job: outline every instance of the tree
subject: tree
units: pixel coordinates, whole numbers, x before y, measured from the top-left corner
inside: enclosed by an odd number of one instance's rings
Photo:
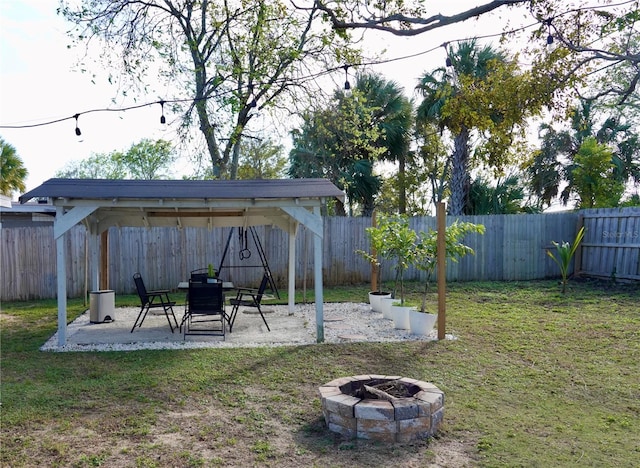
[[[570,111],[570,128],[558,130],[548,123],[540,126],[540,134],[542,138],[540,149],[535,151],[523,167],[528,178],[528,185],[532,192],[538,199],[538,206],[542,208],[551,204],[552,200],[559,195],[562,202],[566,205],[575,192],[574,181],[575,158],[587,138],[594,138],[597,143],[608,146],[611,151],[611,162],[613,169],[608,177],[625,185],[640,183],[640,142],[636,127],[626,116],[606,107],[599,111],[595,103],[587,100],[583,100]],[[563,191],[559,189],[564,185]]]
[[[164,179],[170,178],[170,169],[176,158],[175,153],[170,143],[164,140],[152,141],[145,139],[140,142],[132,145],[125,153],[117,151],[105,154],[95,154],[86,159],[69,163],[61,170],[56,173],[56,177],[71,178],[118,179],[136,179],[141,180]]]
[[[347,92],[337,89],[330,107],[305,115],[303,128],[293,132],[294,148],[290,155],[290,175],[294,177],[327,177],[346,192],[353,213],[354,204],[360,205],[363,216],[370,216],[374,209],[376,196],[380,190],[382,182],[380,177],[374,174],[375,163],[382,160],[400,161],[400,166],[404,168],[404,160],[408,151],[412,121],[412,111],[410,103],[396,83],[385,80],[376,74],[362,74],[357,77],[355,86]]]
[[[469,202],[466,207],[465,214],[470,215],[510,214],[520,213],[524,211],[523,203],[525,196],[523,187],[520,184],[517,175],[511,175],[504,178],[498,178],[494,186],[485,178],[481,176],[472,181],[469,192]]]
[[[385,80],[381,75],[368,73],[358,75],[355,88],[362,92],[368,106],[374,109],[374,123],[378,125],[381,132],[381,140],[376,144],[385,150],[379,157],[384,160],[398,163],[398,190],[399,194],[398,205],[398,212],[402,214],[407,212],[407,193],[406,166],[413,124],[413,108],[411,103],[403,94],[403,90],[396,82]]]
[[[246,139],[242,142],[240,164],[238,170],[238,179],[275,179],[284,177],[287,160],[283,153],[283,146],[274,144],[271,140]]]
[[[624,184],[614,177],[614,165],[612,161],[612,150],[605,145],[598,143],[594,137],[588,137],[583,142],[574,159],[574,167],[572,171],[572,190],[578,195],[578,208],[587,208],[612,207],[617,206],[624,191]]]
[[[59,11],[77,27],[73,32],[78,43],[88,43],[97,39],[104,42],[113,55],[104,54],[114,70],[143,88],[148,88],[147,74],[153,73],[153,82],[191,93],[191,99],[172,101],[175,110],[183,113],[183,131],[185,138],[191,126],[197,126],[207,149],[214,178],[236,178],[242,139],[249,124],[259,110],[275,110],[284,98],[303,85],[300,75],[303,59],[307,70],[319,61],[323,66],[336,60],[353,60],[355,56],[340,38],[347,36],[313,25],[320,12],[315,7],[302,11],[288,8],[287,3],[279,0],[258,0],[254,2],[197,0],[159,0],[144,2],[133,0],[83,0],[77,6],[64,2]]]
[[[374,199],[381,186],[381,179],[373,173],[373,164],[385,151],[384,147],[375,144],[381,139],[380,129],[374,122],[374,109],[367,106],[365,98],[357,88],[348,95],[339,92],[335,93],[333,106],[304,115],[302,128],[292,131],[293,147],[290,153],[289,176],[294,177],[323,177],[329,179],[339,188],[345,190],[351,214],[356,204],[361,205],[363,215],[371,214],[374,207]],[[346,215],[345,209],[339,201],[337,208],[337,215]]]
[[[29,171],[24,167],[22,159],[18,156],[15,148],[0,137],[0,194],[11,197],[14,191],[24,192],[26,190],[25,181]]]
[[[424,97],[417,110],[417,119],[422,122],[430,122],[443,129],[448,129],[453,136],[454,147],[450,163],[450,197],[449,210],[452,215],[463,215],[467,201],[470,179],[471,138],[474,130],[481,142],[475,149],[476,159],[499,172],[512,161],[520,146],[518,141],[524,141],[524,123],[529,116],[538,114],[547,100],[540,79],[533,71],[520,73],[516,61],[507,59],[505,54],[489,46],[479,48],[474,40],[459,44],[457,50],[449,55],[451,66],[446,68],[442,67],[424,74],[417,88]]]
[[[600,83],[595,94],[590,95],[591,99],[602,97],[617,98],[619,104],[638,99],[636,91],[640,78],[640,44],[639,38],[640,12],[636,1],[610,2],[595,6],[582,1],[576,6],[561,0],[491,0],[468,9],[462,8],[456,14],[446,15],[432,12],[431,7],[420,1],[392,0],[381,2],[362,2],[358,0],[318,0],[314,3],[325,13],[325,17],[336,30],[363,29],[373,29],[400,36],[414,36],[509,8],[519,7],[527,12],[539,23],[530,36],[531,44],[543,42],[559,45],[557,46],[567,52],[554,57],[561,62],[554,73],[557,82],[566,85],[571,81],[589,76]],[[527,52],[538,61],[547,60],[538,48],[534,46]],[[507,40],[520,33],[520,28],[503,32]],[[611,75],[618,75],[618,80],[610,81]],[[511,26],[505,23],[505,30]]]

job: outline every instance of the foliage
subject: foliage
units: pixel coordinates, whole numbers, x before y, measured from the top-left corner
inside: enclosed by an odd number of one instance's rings
[[[373,173],[374,163],[388,150],[381,144],[383,133],[375,118],[379,107],[371,107],[362,91],[355,87],[348,96],[338,91],[334,97],[334,105],[305,114],[302,128],[292,132],[293,148],[290,153],[289,175],[293,177],[321,177],[329,179],[339,188],[345,190],[352,211],[355,204],[362,205],[362,215],[370,215],[374,207],[374,199],[381,186],[381,179]],[[342,207],[337,214],[345,215],[346,211]]]
[[[612,162],[612,151],[605,145],[597,143],[596,138],[590,137],[585,139],[574,158],[574,166],[572,173],[573,189],[579,198],[577,206],[581,208],[593,208],[617,206],[624,191],[624,184],[613,176],[614,166]]]
[[[154,180],[171,178],[170,169],[177,158],[170,142],[163,140],[152,141],[144,138],[138,143],[133,144],[126,152],[115,151],[107,154],[95,154],[83,160],[68,163],[65,167],[56,173],[57,177],[80,179],[84,178],[103,179],[123,179]]]
[[[189,93],[193,99],[172,103],[172,110],[182,114],[182,136],[184,141],[192,136],[190,129],[197,129],[210,159],[214,178],[236,178],[239,162],[241,142],[257,112],[277,112],[279,107],[291,107],[304,100],[300,90],[309,89],[296,86],[304,63],[304,70],[317,64],[324,66],[339,61],[354,61],[358,54],[357,49],[345,43],[348,33],[338,34],[326,28],[314,26],[318,19],[319,12],[316,7],[295,10],[282,0],[235,1],[223,2],[188,0],[180,2],[141,2],[133,0],[84,0],[80,2],[64,1],[59,10],[64,17],[76,26],[72,34],[78,44],[89,44],[97,40],[113,53],[103,53],[103,59],[114,74],[112,78],[148,90],[154,85],[160,89],[177,88]],[[123,93],[129,88],[122,85]]]
[[[571,261],[578,247],[584,236],[584,225],[578,232],[572,244],[565,242],[560,243],[553,241],[552,242],[556,249],[556,255],[549,250],[546,251],[547,255],[553,259],[559,266],[562,278],[562,293],[566,293],[566,288],[568,281],[568,273]]]
[[[460,43],[457,49],[449,52],[450,68],[441,67],[424,74],[417,88],[424,97],[417,110],[418,121],[432,123],[441,128],[450,130],[454,143],[450,172],[450,197],[449,212],[454,215],[462,215],[468,194],[468,182],[471,170],[471,147],[472,136],[477,134],[478,144],[474,149],[475,160],[499,172],[508,164],[515,162],[524,140],[524,125],[527,118],[540,112],[549,99],[548,89],[549,82],[540,79],[540,74],[535,71],[520,72],[516,60],[508,58],[506,54],[489,46],[479,47],[474,40]]]
[[[15,190],[23,192],[26,190],[25,182],[28,172],[23,163],[22,159],[18,156],[14,147],[0,137],[0,194],[10,197]]]
[[[547,76],[557,83],[578,95],[586,88],[589,99],[604,98],[619,105],[638,106],[636,87],[640,79],[639,28],[640,11],[636,1],[604,2],[596,6],[588,5],[584,2],[568,3],[563,0],[512,0],[508,1],[488,0],[477,5],[452,6],[453,12],[446,16],[429,2],[398,0],[379,2],[362,2],[355,0],[321,0],[316,2],[325,14],[324,18],[340,31],[355,29],[373,29],[401,36],[415,36],[496,12],[500,14],[508,8],[518,10],[537,21],[537,26],[532,32],[529,27],[516,29],[509,21],[503,24],[503,41],[515,42],[528,34],[528,46],[524,49],[532,59],[534,68],[546,62]],[[556,103],[568,102],[568,98],[559,94],[555,96]],[[593,83],[590,87],[572,85]]]
[[[466,215],[513,214],[520,213],[524,211],[523,201],[525,196],[523,187],[520,185],[518,176],[514,175],[510,175],[503,179],[499,177],[496,181],[494,186],[486,179],[481,176],[472,181],[469,191],[469,198],[465,210]]]
[[[538,205],[541,209],[551,204],[554,198],[559,195],[562,202],[566,205],[577,192],[574,179],[575,159],[581,148],[589,154],[596,150],[590,142],[587,147],[582,148],[583,143],[589,138],[593,138],[599,144],[607,145],[611,151],[610,157],[611,171],[603,167],[599,168],[608,174],[609,181],[604,184],[619,186],[616,182],[627,185],[640,183],[640,137],[637,132],[637,126],[633,124],[633,118],[606,108],[602,111],[593,102],[582,101],[570,111],[570,129],[557,129],[547,122],[539,127],[542,138],[540,149],[534,152],[523,167],[528,179],[528,186],[538,199]],[[563,191],[559,189],[564,185]],[[602,158],[602,153],[597,151]]]
[[[426,312],[426,303],[430,279],[437,265],[437,240],[438,232],[429,228],[428,232],[421,232],[418,234],[413,257],[413,264],[420,270],[426,272],[426,278],[424,290],[422,297],[420,312]],[[455,262],[468,254],[475,255],[475,251],[470,247],[460,242],[467,234],[472,233],[484,234],[485,230],[484,225],[456,220],[445,229],[445,257]]]
[[[241,151],[237,176],[238,179],[273,179],[284,178],[286,164],[287,160],[283,153],[283,146],[274,144],[271,140],[262,140],[250,139],[244,138],[240,147]]]

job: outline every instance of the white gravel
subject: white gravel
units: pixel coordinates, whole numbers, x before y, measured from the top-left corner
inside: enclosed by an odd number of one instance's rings
[[[171,334],[164,315],[149,315],[140,329],[130,334],[130,330],[139,308],[120,308],[115,311],[116,321],[108,324],[89,324],[89,313],[85,312],[67,327],[67,344],[59,348],[57,333],[48,340],[40,349],[44,351],[62,352],[71,351],[128,351],[146,349],[173,349],[288,346],[316,344],[315,304],[297,304],[292,314],[286,306],[263,306],[271,331],[267,331],[260,317],[254,314],[240,312],[232,333],[228,333],[225,339],[218,337],[184,337],[178,332]],[[427,341],[438,339],[435,329],[429,336],[412,335],[409,330],[394,329],[393,321],[383,318],[381,313],[373,312],[368,303],[324,303],[324,343],[366,342]],[[181,311],[175,310],[179,322],[182,315]],[[447,335],[446,339],[454,339],[453,335]]]

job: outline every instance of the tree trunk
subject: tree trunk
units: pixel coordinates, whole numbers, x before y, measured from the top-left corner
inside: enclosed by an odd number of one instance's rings
[[[456,216],[463,215],[468,195],[469,163],[469,147],[468,143],[469,137],[469,130],[464,127],[455,138],[452,165],[451,184],[450,188],[451,194],[449,208],[449,214]]]
[[[399,177],[399,214],[406,214],[407,208],[406,180],[406,154],[401,154],[398,160],[399,162],[399,169],[398,173]]]

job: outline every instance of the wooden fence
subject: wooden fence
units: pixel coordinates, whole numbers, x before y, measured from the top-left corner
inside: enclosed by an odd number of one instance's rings
[[[485,235],[470,234],[464,241],[476,251],[476,255],[464,257],[459,263],[448,262],[447,277],[449,281],[514,280],[522,281],[559,276],[558,267],[545,253],[553,241],[572,241],[581,222],[587,229],[581,252],[576,262],[577,269],[590,275],[633,280],[640,280],[640,208],[630,208],[531,215],[466,216],[458,219],[486,225]],[[240,239],[238,230],[220,228],[211,230],[194,228],[175,229],[171,228],[112,228],[109,232],[109,287],[121,294],[134,292],[133,274],[138,271],[142,273],[148,288],[173,288],[193,270],[212,263],[218,268],[228,240],[229,249],[220,275],[240,285],[257,285],[262,272],[259,250],[249,235],[248,242],[250,257],[240,261],[240,253],[244,240]],[[0,300],[21,300],[56,297],[56,249],[52,227],[2,228],[0,252]],[[324,219],[323,278],[325,285],[358,284],[370,281],[370,264],[353,252],[369,249],[364,229],[372,224],[370,218],[329,217]],[[69,297],[80,297],[87,292],[87,262],[85,227],[77,226],[64,236],[67,248],[67,289]],[[288,240],[286,233],[274,227],[264,226],[254,229],[279,289],[286,287]],[[296,286],[313,290],[313,236],[302,227],[297,237],[296,254]],[[432,217],[411,218],[411,226],[418,230],[436,229],[436,219]],[[424,273],[409,268],[406,279],[424,279]],[[393,274],[390,268],[384,268],[383,279],[391,279]],[[447,224],[455,220],[448,217]]]

